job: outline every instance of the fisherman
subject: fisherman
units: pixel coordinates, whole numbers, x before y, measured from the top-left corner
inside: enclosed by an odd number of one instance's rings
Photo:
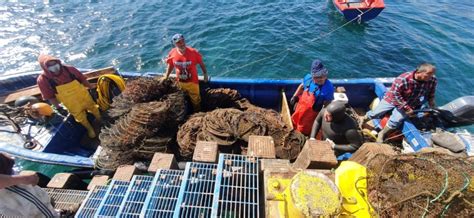
[[[86,128],[88,136],[95,139],[96,135],[94,129],[88,120],[86,112],[92,113],[98,122],[101,118],[99,108],[90,95],[88,89],[94,88],[93,87],[82,73],[73,66],[63,64],[60,59],[47,55],[41,54],[38,59],[40,65],[43,71],[38,77],[37,82],[44,100],[48,100],[60,113],[64,113],[59,103],[62,103],[72,115],[78,123],[82,124]]]
[[[37,186],[39,179],[36,174],[18,175],[14,175],[13,169],[14,161],[11,157],[0,152],[0,197],[1,201],[0,206],[0,215],[7,217],[59,217],[59,213],[52,207],[50,198],[47,192]]]
[[[296,130],[297,130],[305,135],[310,135],[312,125],[314,120],[323,106],[329,104],[334,98],[334,88],[331,82],[327,79],[328,71],[321,62],[321,61],[317,59],[312,62],[311,73],[306,75],[303,80],[303,81],[298,87],[290,101],[291,106],[298,103],[294,112],[291,118]]]
[[[191,47],[186,46],[184,36],[181,34],[175,34],[172,38],[172,42],[175,47],[169,53],[166,61],[167,63],[167,67],[165,75],[165,79],[167,79],[174,68],[176,73],[176,78],[180,87],[188,94],[191,100],[193,107],[194,111],[199,111],[200,109],[201,98],[200,93],[198,75],[196,65],[199,64],[203,74],[205,83],[209,82],[208,81],[208,76],[206,68],[201,55],[197,50]]]
[[[384,97],[377,106],[376,108],[368,112],[363,118],[362,123],[364,123],[370,119],[379,118],[383,117],[387,113],[391,112],[391,115],[387,124],[379,133],[377,139],[379,143],[383,142],[386,135],[398,128],[405,118],[415,116],[415,110],[420,109],[424,103],[428,103],[428,106],[432,108],[435,107],[435,92],[437,84],[437,78],[434,76],[436,69],[434,65],[427,63],[423,63],[417,67],[414,71],[404,73],[397,77],[393,83],[390,89],[386,92]]]
[[[332,101],[327,107],[323,108],[316,118],[313,124],[312,129],[310,136],[310,140],[315,140],[315,137],[321,128],[323,140],[329,139],[332,144],[334,150],[337,156],[348,152],[352,153],[356,151],[363,143],[363,138],[362,134],[358,130],[358,125],[356,121],[350,116],[346,112],[346,107],[344,102],[340,101]],[[327,115],[323,117],[323,110]]]

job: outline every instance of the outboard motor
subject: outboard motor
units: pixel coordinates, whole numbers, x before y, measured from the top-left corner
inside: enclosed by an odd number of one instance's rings
[[[436,109],[434,114],[438,116],[444,121],[446,127],[456,127],[470,125],[474,124],[474,96],[465,96],[455,99],[455,100]]]

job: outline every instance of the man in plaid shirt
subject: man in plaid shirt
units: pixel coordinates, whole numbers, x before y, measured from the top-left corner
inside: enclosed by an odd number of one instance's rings
[[[437,78],[434,76],[436,69],[432,64],[424,63],[419,65],[415,71],[403,73],[395,79],[390,89],[386,92],[384,97],[375,109],[368,112],[364,119],[365,120],[383,117],[386,113],[391,112],[392,113],[387,124],[378,135],[377,142],[384,142],[384,136],[398,127],[406,117],[411,117],[415,115],[414,111],[420,108],[426,101],[431,108],[435,106],[434,98],[437,82]]]

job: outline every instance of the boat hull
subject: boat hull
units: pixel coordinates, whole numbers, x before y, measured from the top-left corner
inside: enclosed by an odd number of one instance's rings
[[[347,9],[343,11],[340,11],[343,15],[345,19],[349,21],[354,20],[358,21],[358,22],[366,22],[375,18],[381,13],[384,8],[373,8],[371,9],[358,9],[360,10],[354,9]],[[359,20],[358,16],[360,15],[362,14],[360,21]]]
[[[366,22],[371,20],[375,18],[382,12],[385,7],[383,1],[374,1],[369,7],[367,6],[362,6],[358,7],[356,6],[352,6],[349,4],[342,3],[337,0],[333,0],[333,3],[336,9],[343,15],[346,20],[351,21]]]
[[[43,135],[44,141],[40,142],[45,146],[40,150],[30,150],[23,148],[23,142],[20,136],[9,128],[4,131],[0,131],[0,152],[6,152],[13,156],[31,161],[50,164],[76,167],[93,168],[94,164],[93,157],[94,151],[82,148],[79,142],[85,134],[84,128],[80,125],[74,122],[72,116],[53,127]],[[274,79],[254,79],[220,78],[212,78],[207,85],[211,88],[228,88],[237,90],[242,96],[257,106],[279,110],[281,103],[281,92],[285,91],[287,99],[291,98],[301,81],[301,79],[286,79],[282,80]],[[368,110],[370,104],[374,98],[382,98],[395,78],[364,78],[362,79],[330,79],[335,87],[344,87],[351,106],[357,108]],[[405,135],[409,142],[415,146],[415,150],[428,145],[419,132],[409,121],[405,121],[403,129],[409,129]],[[37,75],[32,74],[11,79],[0,78],[0,86],[12,88],[10,90],[20,89],[26,87],[13,87],[19,84],[26,84],[30,81],[35,81]],[[132,72],[122,72],[121,75],[126,78],[133,78],[145,75]],[[157,76],[161,74],[148,73],[144,76]],[[18,78],[29,81],[18,82]],[[7,127],[0,125],[0,130]],[[9,131],[11,135],[3,135],[7,132]],[[5,92],[0,92],[0,96],[5,94]]]

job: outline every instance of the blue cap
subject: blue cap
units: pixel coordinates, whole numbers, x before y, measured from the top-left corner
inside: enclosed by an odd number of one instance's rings
[[[185,38],[184,37],[183,35],[178,33],[178,34],[173,35],[172,40],[172,42],[173,44]]]
[[[311,71],[312,76],[315,77],[327,76],[328,74],[328,70],[327,70],[319,59],[317,59],[312,62]]]

